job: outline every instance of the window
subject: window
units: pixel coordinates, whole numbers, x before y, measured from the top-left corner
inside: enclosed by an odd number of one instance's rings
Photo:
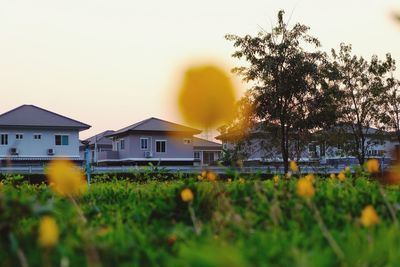
[[[166,151],[166,141],[164,140],[156,140],[156,152],[159,153],[165,153]]]
[[[120,149],[123,150],[125,149],[125,141],[126,140],[122,139],[120,141]]]
[[[190,144],[191,144],[191,139],[189,138],[185,138],[183,141],[183,142],[185,145]]]
[[[1,138],[0,143],[2,145],[8,145],[8,134],[1,134]]]
[[[200,152],[196,151],[195,153],[194,151],[194,158],[196,159],[200,159]]]
[[[55,145],[61,146],[62,145],[64,146],[69,145],[69,136],[67,135],[55,135]]]
[[[16,134],[16,139],[19,140],[23,139],[23,134]]]
[[[35,140],[40,140],[41,138],[41,134],[35,134],[34,137]]]
[[[141,150],[147,150],[148,148],[148,140],[150,139],[146,138],[140,138],[140,144]]]

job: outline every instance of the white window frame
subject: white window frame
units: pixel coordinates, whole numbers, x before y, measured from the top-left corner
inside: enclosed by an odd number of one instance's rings
[[[140,137],[140,149],[143,151],[148,151],[149,149],[149,137]],[[143,148],[142,145],[142,140],[147,140],[146,147],[147,148]]]
[[[15,135],[15,139],[18,140],[23,140],[24,138],[24,134],[22,133],[16,133]],[[20,137],[22,138],[19,138]]]
[[[36,140],[42,140],[42,134],[38,133],[34,133],[33,135],[33,139]],[[34,138],[38,136],[41,138]]]
[[[9,140],[9,134],[7,133],[0,133],[0,145],[2,146],[6,146],[10,143],[8,142]],[[7,137],[7,143],[6,144],[2,144],[1,141],[1,137],[2,135],[6,135]]]
[[[159,139],[161,140],[155,140],[155,153],[164,154],[168,153],[167,152],[167,140],[163,140]],[[165,152],[158,152],[157,149],[157,142],[165,142]]]

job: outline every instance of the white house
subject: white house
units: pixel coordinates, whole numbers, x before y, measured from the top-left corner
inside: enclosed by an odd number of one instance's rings
[[[0,159],[1,165],[41,165],[54,158],[66,158],[75,161],[80,161],[79,148],[79,132],[90,128],[91,126],[33,105],[23,105],[12,110],[0,115]]]

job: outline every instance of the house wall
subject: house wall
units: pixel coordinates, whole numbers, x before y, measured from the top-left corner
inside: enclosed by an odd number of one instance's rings
[[[48,153],[48,149],[53,148],[55,153],[53,157],[79,157],[79,130],[66,130],[22,129],[0,129],[0,134],[8,134],[8,145],[0,145],[0,157],[5,157],[10,155],[10,148],[17,148],[18,152],[18,157],[49,157]],[[55,135],[69,135],[69,141],[68,145],[63,145],[61,146],[55,145]],[[23,140],[16,139],[16,134],[23,134]],[[40,134],[42,139],[34,139],[34,134]]]
[[[113,141],[113,151],[118,150],[120,160],[166,160],[193,160],[193,140],[191,135],[170,135],[159,133],[150,133],[146,134],[131,134]],[[156,140],[166,140],[166,153],[156,153]],[[147,150],[141,150],[140,138],[149,138],[149,146]],[[152,152],[152,158],[145,158],[145,151],[149,151]],[[120,148],[120,144],[122,139],[124,140],[125,144],[125,148],[123,149]],[[189,139],[191,140],[189,144],[184,144],[184,139]]]

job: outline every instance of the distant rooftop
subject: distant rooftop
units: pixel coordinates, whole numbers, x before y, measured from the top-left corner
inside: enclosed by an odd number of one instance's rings
[[[196,147],[207,147],[222,148],[222,144],[215,142],[200,138],[196,137],[193,137],[193,146]]]
[[[144,120],[121,129],[107,136],[110,136],[108,137],[120,135],[129,132],[136,132],[134,131],[144,132],[148,131],[153,132],[182,132],[194,134],[198,134],[202,132],[200,130],[189,127],[157,118],[151,117],[151,118]]]
[[[89,129],[91,126],[78,121],[47,110],[33,105],[23,105],[18,107],[0,115],[0,127],[11,127],[15,126],[20,127],[37,127],[41,128],[45,127],[56,128],[67,128],[83,130]]]

